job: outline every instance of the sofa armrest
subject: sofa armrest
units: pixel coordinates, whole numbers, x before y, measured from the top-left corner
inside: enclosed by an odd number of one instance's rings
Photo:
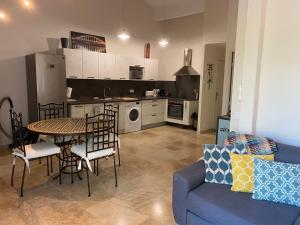
[[[181,225],[186,225],[186,220],[187,196],[189,192],[205,182],[205,165],[203,160],[201,160],[188,167],[176,172],[173,176],[173,187],[172,202],[173,212],[176,222]]]
[[[299,216],[296,220],[294,224],[295,225],[300,225],[300,214]]]

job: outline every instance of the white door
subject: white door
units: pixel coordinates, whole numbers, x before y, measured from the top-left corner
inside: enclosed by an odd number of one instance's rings
[[[158,60],[152,59],[145,59],[145,67],[144,80],[158,80]]]
[[[225,64],[224,60],[219,60],[217,66],[216,86],[215,101],[215,119],[214,123],[217,124],[217,118],[222,115],[222,106],[223,94],[224,76],[224,70]]]
[[[99,56],[98,52],[94,52],[85,50],[82,55],[82,65],[83,75],[83,79],[98,79],[98,68],[99,70],[98,61],[99,63],[98,54]]]
[[[99,53],[99,79],[119,79],[116,75],[116,56],[112,54],[104,53]]]
[[[82,77],[82,50],[74,49],[63,49],[63,54],[65,55],[66,67],[66,76],[67,78],[76,79],[81,79]]]

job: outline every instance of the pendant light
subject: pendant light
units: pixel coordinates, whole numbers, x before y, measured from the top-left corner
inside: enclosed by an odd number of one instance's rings
[[[167,47],[169,43],[167,38],[166,37],[166,30],[165,26],[166,16],[166,2],[163,6],[163,16],[162,25],[163,37],[159,40],[158,44],[163,48]]]
[[[123,28],[122,31],[118,34],[118,38],[123,41],[128,41],[126,40],[130,39],[130,35],[129,34],[124,27],[125,16],[124,15],[125,7],[124,0],[120,0],[122,1],[120,5],[121,5],[121,9],[120,7],[121,13],[122,24]]]

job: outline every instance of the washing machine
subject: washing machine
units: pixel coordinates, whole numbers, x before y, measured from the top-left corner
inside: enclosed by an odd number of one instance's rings
[[[133,132],[141,130],[141,103],[140,101],[136,101],[134,102],[129,102],[125,103],[125,110],[126,114],[125,123],[125,133]]]

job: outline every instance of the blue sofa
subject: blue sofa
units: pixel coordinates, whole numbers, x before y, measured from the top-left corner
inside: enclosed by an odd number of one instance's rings
[[[205,183],[205,168],[204,161],[202,160],[182,170],[175,173],[173,179],[173,203],[172,201],[173,212],[176,222],[180,225],[300,225],[300,208],[288,205],[265,201],[252,200],[252,194],[233,192],[230,190],[231,186],[221,184]],[[290,146],[282,144],[278,144],[279,151],[275,154],[275,160],[290,163],[300,163],[300,147]]]

